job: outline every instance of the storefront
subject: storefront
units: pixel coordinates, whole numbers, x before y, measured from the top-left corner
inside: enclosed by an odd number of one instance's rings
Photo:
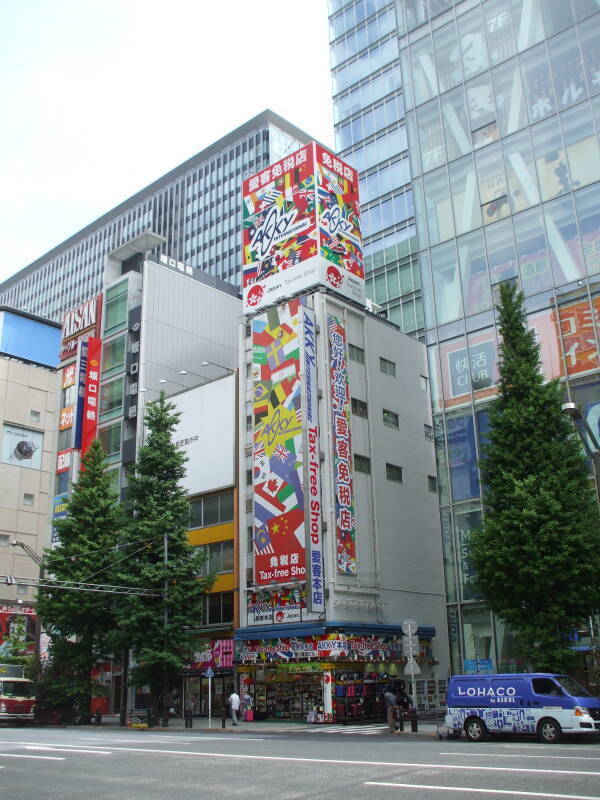
[[[273,626],[241,629],[236,632],[235,660],[239,679],[240,693],[245,707],[252,707],[256,719],[281,719],[318,722],[341,722],[384,719],[385,713],[382,696],[386,686],[404,681],[409,695],[412,689],[410,677],[404,675],[406,659],[403,655],[402,631],[394,626],[365,627],[355,623],[344,625],[344,630],[327,628],[323,626],[276,626],[277,638],[273,638]],[[440,708],[445,702],[445,680],[435,674],[436,662],[432,655],[433,628],[420,628],[418,633],[420,649],[416,657],[419,673],[414,685],[417,708],[424,709]]]
[[[211,715],[222,715],[226,702],[234,688],[234,669],[233,665],[234,649],[234,639],[204,639],[199,641],[198,651],[194,654],[194,661],[184,673],[183,680],[183,697],[182,708],[190,711],[193,716],[209,716],[209,695]],[[206,674],[209,669],[214,673],[210,679]]]

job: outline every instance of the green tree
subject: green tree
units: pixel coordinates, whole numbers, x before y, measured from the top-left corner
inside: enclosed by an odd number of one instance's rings
[[[148,588],[155,596],[128,596],[119,603],[119,648],[133,647],[136,663],[131,672],[130,681],[137,686],[150,685],[154,707],[158,708],[158,697],[168,695],[170,678],[188,664],[194,651],[193,638],[188,629],[201,621],[205,593],[212,579],[199,577],[206,558],[202,550],[189,544],[187,536],[187,521],[189,502],[181,481],[185,474],[185,455],[173,443],[173,433],[180,416],[162,392],[159,399],[147,406],[145,417],[146,441],[140,449],[138,461],[129,476],[127,499],[130,518],[126,536],[130,542],[147,541],[146,545],[137,556],[121,563],[117,574],[119,584]]]
[[[509,283],[500,286],[499,324],[500,334],[500,381],[498,398],[491,404],[489,439],[480,464],[484,495],[484,519],[481,527],[470,535],[470,556],[477,575],[478,588],[491,609],[511,628],[523,659],[536,670],[566,670],[574,663],[570,639],[581,622],[600,607],[600,524],[597,503],[587,476],[589,472],[571,421],[562,413],[562,392],[557,380],[545,384],[534,330],[528,329],[522,293]]]
[[[101,444],[95,439],[82,461],[82,469],[68,501],[66,517],[55,522],[59,540],[58,546],[45,551],[44,564],[46,576],[54,580],[110,584],[113,563],[121,557],[115,549],[123,529],[124,519],[116,494],[111,488]],[[51,641],[50,650],[53,661],[48,675],[54,675],[58,685],[48,691],[57,703],[62,694],[64,708],[77,705],[84,717],[89,715],[92,690],[91,670],[94,663],[110,654],[110,640],[114,633],[115,620],[113,596],[104,593],[43,587],[38,595],[37,611]]]

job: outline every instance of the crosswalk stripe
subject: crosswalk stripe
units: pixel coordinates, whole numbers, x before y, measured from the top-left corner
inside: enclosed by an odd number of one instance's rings
[[[353,725],[351,726],[337,725],[331,726],[317,726],[313,729],[306,729],[300,732],[310,734],[355,734],[368,735],[379,734],[388,729],[388,725]]]

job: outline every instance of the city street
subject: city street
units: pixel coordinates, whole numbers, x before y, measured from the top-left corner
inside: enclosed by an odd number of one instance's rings
[[[269,733],[256,726],[238,731],[137,730],[108,728],[0,728],[0,784],[2,797],[18,800],[77,800],[97,797],[103,800],[176,797],[210,798],[225,797],[261,798],[275,795],[284,798],[401,798],[405,800],[469,796],[476,797],[572,798],[600,800],[600,741],[568,741],[552,747],[529,740],[507,738],[474,744],[465,741],[439,740],[433,736],[390,736],[378,731],[366,736],[359,733],[315,733],[307,728]]]

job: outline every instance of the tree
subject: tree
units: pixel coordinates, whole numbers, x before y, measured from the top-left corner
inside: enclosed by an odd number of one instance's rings
[[[170,678],[190,662],[193,651],[193,638],[188,629],[200,622],[205,593],[212,579],[199,577],[206,558],[202,550],[189,544],[186,525],[189,502],[181,481],[185,474],[185,455],[175,446],[172,436],[180,416],[162,392],[159,399],[147,406],[145,417],[146,443],[140,448],[138,461],[129,476],[127,500],[130,515],[126,541],[147,543],[137,557],[122,562],[116,575],[120,584],[146,587],[156,596],[125,597],[119,604],[120,647],[134,649],[136,663],[131,674],[131,682],[136,686],[150,685],[154,707],[158,708],[158,697],[168,695]]]
[[[484,518],[481,527],[471,534],[470,553],[480,591],[489,606],[512,630],[523,659],[537,670],[568,670],[575,658],[569,642],[582,620],[600,608],[600,524],[597,504],[587,476],[587,466],[572,424],[562,411],[562,393],[558,381],[544,383],[535,331],[528,329],[522,293],[509,283],[500,286],[499,327],[501,336],[499,366],[500,372],[499,395],[490,408],[490,429],[480,465],[484,496]]]
[[[67,516],[55,522],[59,539],[58,547],[45,551],[45,575],[56,580],[111,584],[111,572],[114,562],[120,558],[116,546],[123,529],[124,520],[117,495],[112,489],[101,444],[95,439],[82,461],[82,470],[67,503]],[[49,635],[53,666],[47,673],[54,675],[60,684],[55,691],[49,690],[49,694],[57,698],[62,695],[65,704],[77,705],[85,718],[89,715],[92,692],[91,669],[96,661],[106,657],[110,651],[110,640],[114,633],[115,620],[112,595],[87,591],[69,591],[57,588],[42,588],[39,593],[37,611]]]

